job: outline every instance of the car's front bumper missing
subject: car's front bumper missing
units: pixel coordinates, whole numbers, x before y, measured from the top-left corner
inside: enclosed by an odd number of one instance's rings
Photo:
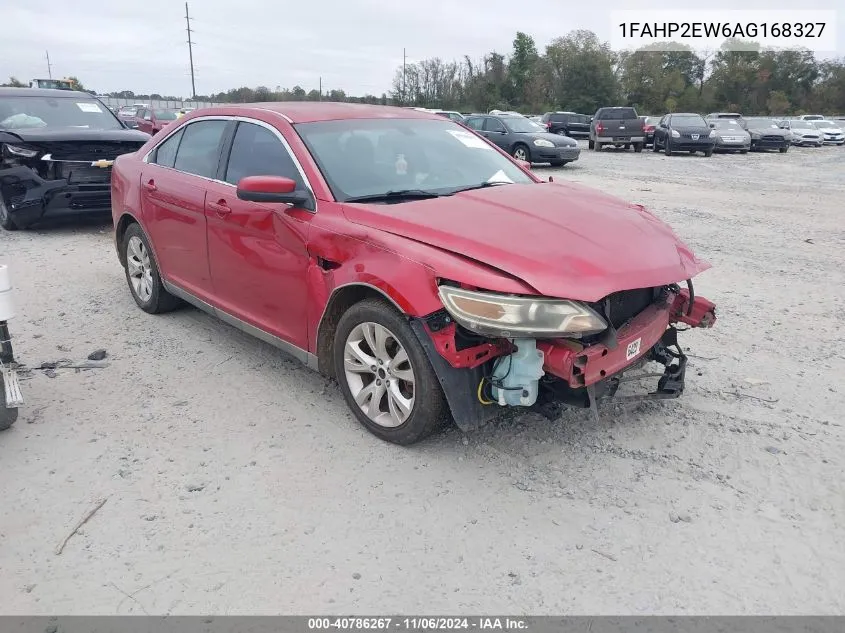
[[[19,227],[23,228],[47,219],[88,214],[105,214],[111,212],[110,184],[107,180],[103,182],[86,182],[74,183],[67,179],[45,180],[28,167],[19,166],[0,170],[0,191],[14,191],[4,197],[4,203],[11,219]]]

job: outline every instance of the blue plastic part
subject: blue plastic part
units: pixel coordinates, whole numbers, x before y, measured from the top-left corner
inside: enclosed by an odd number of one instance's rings
[[[492,394],[495,400],[502,406],[531,406],[536,402],[538,394],[539,380],[543,375],[544,353],[536,348],[536,339],[515,339],[511,342],[516,346],[517,350],[511,354],[499,358],[492,373]]]

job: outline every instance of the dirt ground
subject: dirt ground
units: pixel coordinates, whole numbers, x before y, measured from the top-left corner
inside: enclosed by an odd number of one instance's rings
[[[336,388],[276,350],[190,308],[157,318],[137,310],[126,287],[106,224],[72,225],[0,235],[0,262],[11,264],[19,315],[10,323],[19,360],[31,367],[61,359],[82,360],[97,347],[108,350],[108,368],[35,372],[23,384],[26,405],[16,426],[0,436],[0,612],[7,614],[487,613],[572,614],[835,614],[845,612],[844,378],[845,374],[845,147],[830,147],[769,154],[699,157],[584,151],[581,160],[560,170],[538,169],[541,174],[583,182],[649,206],[715,267],[698,278],[695,290],[718,303],[717,327],[683,335],[692,357],[682,400],[605,410],[597,421],[590,412],[568,411],[555,423],[530,414],[498,422],[466,437],[454,427],[411,449],[381,443],[355,423]],[[53,550],[102,497],[108,500],[57,555]]]

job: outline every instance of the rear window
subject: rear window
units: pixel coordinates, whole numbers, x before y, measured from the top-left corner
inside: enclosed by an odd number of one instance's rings
[[[637,114],[634,108],[614,108],[612,109],[607,109],[600,112],[597,118],[600,120],[629,120],[638,118]]]

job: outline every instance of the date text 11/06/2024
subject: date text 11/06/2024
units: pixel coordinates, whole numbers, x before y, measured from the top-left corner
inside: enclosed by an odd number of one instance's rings
[[[355,631],[370,630],[420,630],[424,631],[457,630],[527,630],[528,626],[525,620],[507,617],[479,617],[475,618],[457,617],[404,617],[400,618],[382,617],[326,617],[322,618],[308,618],[308,630],[330,630],[334,629]]]

